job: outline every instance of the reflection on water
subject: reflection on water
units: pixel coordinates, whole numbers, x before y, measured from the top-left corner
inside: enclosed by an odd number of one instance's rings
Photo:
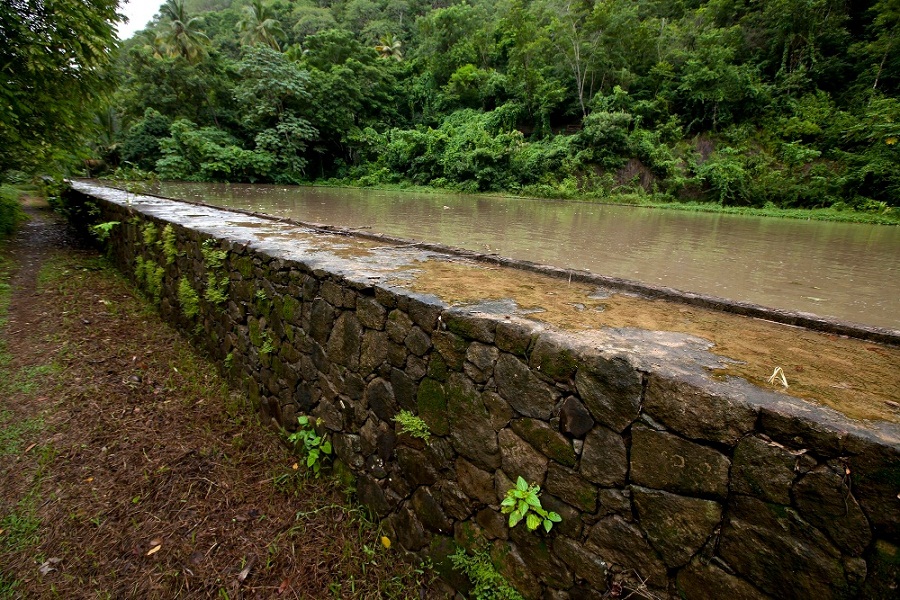
[[[894,227],[671,211],[576,202],[518,199],[346,189],[224,184],[164,183],[156,190],[160,195],[258,211],[305,221],[372,230],[406,238],[430,241],[568,268],[579,269],[779,308],[811,312],[866,324],[900,329],[900,228]]]

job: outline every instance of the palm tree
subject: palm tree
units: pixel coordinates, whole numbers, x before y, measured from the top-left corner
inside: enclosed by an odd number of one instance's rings
[[[393,35],[389,34],[382,37],[379,44],[375,46],[375,50],[378,51],[382,58],[393,58],[398,61],[402,61],[403,57],[402,50],[402,42]]]
[[[237,24],[237,29],[241,35],[241,45],[252,45],[261,44],[266,45],[276,50],[280,50],[279,44],[275,36],[285,36],[279,21],[273,17],[270,7],[263,5],[262,0],[254,0],[251,4],[244,7],[244,16]]]
[[[192,63],[197,62],[207,55],[206,46],[210,40],[199,27],[202,21],[200,17],[191,17],[187,14],[184,4],[184,0],[166,0],[159,12],[170,21],[170,27],[161,36],[161,43],[163,47],[170,56],[182,56]]]

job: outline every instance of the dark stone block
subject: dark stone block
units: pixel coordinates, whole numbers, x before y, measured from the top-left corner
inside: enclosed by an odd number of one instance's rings
[[[432,345],[430,336],[414,325],[404,339],[404,344],[411,352],[417,356],[422,357],[430,350]]]
[[[379,419],[386,422],[391,422],[395,415],[399,412],[391,385],[386,381],[380,378],[376,378],[369,383],[366,389],[365,395],[366,403]]]
[[[607,565],[598,555],[586,549],[583,544],[566,537],[560,537],[553,540],[553,552],[569,566],[577,577],[586,581],[595,591],[604,592],[607,588]]]
[[[728,515],[719,543],[719,553],[737,572],[765,592],[779,599],[796,600],[815,598],[821,600],[844,598],[850,595],[839,551],[821,533],[806,522],[791,508],[767,503],[745,496],[735,496],[729,504]]]
[[[517,526],[510,530],[510,536],[530,570],[539,580],[552,588],[561,589],[566,589],[572,586],[575,581],[569,567],[551,551],[551,541],[541,533],[543,529],[532,532],[527,530],[524,522],[520,522]]]
[[[544,333],[539,335],[530,356],[529,366],[539,372],[544,376],[558,382],[570,382],[574,377],[578,366],[573,352],[570,347],[571,341],[560,337],[559,334]]]
[[[482,400],[489,414],[492,427],[495,431],[499,431],[508,425],[514,414],[507,402],[495,392],[484,392],[482,395]]]
[[[343,291],[340,285],[330,280],[326,280],[321,284],[320,291],[321,297],[327,302],[333,306],[338,307],[343,307]]]
[[[897,517],[900,512],[900,499],[897,494],[900,488],[900,434],[896,425],[882,424],[881,430],[854,432],[844,440],[845,451],[850,455],[847,461],[850,467],[853,493],[866,514],[877,536],[900,543],[900,521]]]
[[[412,510],[409,507],[398,510],[389,520],[389,531],[393,532],[394,536],[403,548],[410,551],[417,551],[424,547],[428,542],[428,538],[422,524]]]
[[[432,302],[427,302],[417,298],[409,298],[408,312],[413,322],[427,332],[431,332],[436,328],[439,317],[443,309],[442,305]]]
[[[381,331],[370,331],[365,332],[363,336],[359,362],[359,374],[364,377],[368,376],[381,366],[387,359],[388,339],[386,333]]]
[[[868,562],[868,572],[861,597],[868,599],[886,600],[896,598],[900,576],[900,547],[885,540],[876,540],[866,557]]]
[[[476,515],[475,520],[482,529],[485,534],[491,539],[508,539],[508,518],[497,510],[490,508],[484,508]]]
[[[391,385],[393,389],[395,398],[402,409],[413,411],[417,409],[417,384],[403,371],[394,367],[391,371]]]
[[[572,444],[569,439],[551,428],[546,422],[534,419],[514,419],[511,423],[511,427],[517,434],[550,459],[567,466],[575,466],[577,459]]]
[[[387,352],[388,362],[394,367],[401,368],[405,367],[407,357],[409,353],[408,350],[404,345],[388,341],[387,346]]]
[[[450,435],[454,449],[461,455],[488,470],[496,469],[500,464],[500,453],[496,434],[491,426],[489,417],[479,394],[470,380],[455,372],[450,378],[445,388],[447,396],[447,412],[450,428]]]
[[[575,438],[581,438],[591,430],[595,423],[586,407],[574,396],[570,396],[562,402],[559,415],[561,431]]]
[[[525,561],[519,549],[503,541],[497,540],[492,544],[491,558],[499,573],[504,576],[517,591],[527,600],[536,600],[540,598],[542,589],[539,582],[532,573],[530,567]]]
[[[378,302],[375,298],[365,297],[361,297],[357,300],[356,307],[357,317],[363,326],[372,329],[380,331],[384,329],[387,316],[387,309]]]
[[[396,448],[397,459],[403,476],[414,486],[431,485],[435,484],[439,479],[438,472],[422,452],[408,447],[401,446]]]
[[[390,507],[382,490],[375,479],[366,475],[360,475],[357,480],[357,496],[361,503],[369,508],[382,519],[390,511]]]
[[[753,431],[757,417],[757,411],[740,397],[735,397],[735,391],[719,393],[713,389],[713,385],[705,381],[687,382],[650,375],[643,405],[645,411],[668,428],[689,438],[705,440],[733,445],[744,435]]]
[[[427,364],[425,360],[415,355],[409,355],[407,358],[407,362],[405,371],[411,379],[418,382],[427,374]]]
[[[425,487],[420,487],[413,494],[411,500],[411,506],[421,522],[427,529],[433,532],[443,534],[450,534],[452,531],[452,523],[444,513],[439,500],[435,498],[429,488]]]
[[[579,470],[583,476],[597,484],[608,487],[619,487],[624,486],[628,467],[627,451],[622,436],[602,426],[596,426],[585,439]]]
[[[480,469],[468,461],[464,458],[457,458],[455,465],[455,470],[460,488],[465,492],[467,496],[484,504],[493,504],[497,501],[494,489],[494,479],[492,474]]]
[[[453,333],[491,345],[494,341],[494,334],[496,326],[496,321],[492,318],[475,316],[457,309],[451,309],[443,311],[442,319],[448,330]]]
[[[321,345],[325,345],[331,332],[337,312],[330,304],[321,299],[317,299],[313,301],[310,317],[310,336]]]
[[[498,438],[502,460],[502,468],[513,481],[519,476],[524,477],[529,484],[533,483],[543,485],[548,462],[547,458],[518,436],[509,429],[504,429],[499,432]]]
[[[494,372],[499,394],[517,411],[524,416],[543,419],[549,419],[556,402],[557,392],[536,377],[524,363],[509,354],[501,354],[494,368]]]
[[[466,359],[473,364],[476,368],[485,373],[489,376],[492,372],[493,367],[499,357],[500,353],[498,349],[494,346],[484,344],[477,342],[472,342],[469,346],[466,352]]]
[[[426,375],[431,378],[439,381],[446,382],[449,376],[449,371],[446,363],[442,356],[438,352],[434,352],[429,357]]]
[[[790,504],[790,487],[794,479],[797,460],[795,456],[781,446],[769,443],[761,438],[750,436],[741,440],[735,449],[731,474],[731,492],[753,496],[765,501],[785,505]]]
[[[501,322],[497,324],[495,335],[495,342],[497,347],[501,350],[525,358],[532,341],[534,326],[527,324],[508,322]]]
[[[402,344],[414,325],[408,315],[399,309],[396,309],[391,311],[388,317],[385,328],[391,340],[398,344]]]
[[[651,585],[661,587],[667,584],[667,573],[665,565],[659,558],[636,526],[625,521],[622,517],[615,515],[600,520],[591,530],[588,537],[588,547],[603,560],[627,569],[632,569]]]
[[[362,472],[365,465],[365,460],[361,453],[360,436],[353,434],[337,433],[332,436],[335,455],[356,473]]]
[[[328,339],[327,348],[329,358],[332,362],[340,364],[352,370],[357,370],[359,366],[359,359],[362,342],[363,329],[353,312],[344,312],[337,320]]]
[[[700,560],[696,559],[677,574],[676,587],[680,597],[691,600],[695,599],[700,600],[718,598],[726,598],[730,600],[770,600],[768,596],[764,595],[750,584],[736,576],[730,574],[713,564],[705,564]]]
[[[723,498],[727,495],[730,460],[713,449],[689,442],[671,434],[655,431],[642,426],[635,426],[632,430],[631,465],[631,480],[639,485],[688,495],[711,496]]]
[[[596,510],[597,496],[597,487],[579,476],[575,471],[552,462],[548,466],[545,488],[548,492],[558,497],[565,502],[588,513],[592,513]]]
[[[641,375],[625,359],[617,357],[609,360],[596,356],[585,359],[576,376],[576,387],[580,396],[596,420],[617,432],[621,432],[637,419],[640,409],[642,389]]]
[[[432,342],[435,348],[443,359],[450,370],[457,371],[461,370],[464,362],[468,344],[465,339],[450,332],[442,331],[432,333]]]
[[[447,397],[442,383],[426,378],[419,384],[417,398],[418,416],[423,419],[433,434],[443,436],[449,434],[449,423],[447,413]]]
[[[712,501],[675,495],[665,492],[633,486],[632,495],[640,523],[652,545],[660,554],[669,567],[679,567],[685,565],[706,542],[720,522],[722,514],[721,505]]]
[[[473,503],[464,492],[457,482],[449,480],[441,483],[440,493],[443,508],[450,517],[457,520],[464,520],[470,517],[474,508]]]
[[[553,525],[553,532],[573,538],[578,538],[581,534],[583,527],[583,523],[580,511],[544,490],[540,497],[542,505],[546,510],[555,512],[561,516],[562,521]]]
[[[851,492],[849,475],[840,464],[833,462],[814,469],[799,480],[794,486],[794,503],[805,520],[827,533],[837,546],[850,555],[860,556],[871,541],[872,536],[869,524],[862,510]]]

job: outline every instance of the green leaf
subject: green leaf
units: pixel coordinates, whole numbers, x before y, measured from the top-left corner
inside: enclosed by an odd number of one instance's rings
[[[508,523],[510,528],[512,528],[521,521],[522,517],[517,511],[513,511],[510,515]]]
[[[526,523],[527,526],[530,531],[534,531],[541,523],[541,519],[533,513],[529,513],[527,516]]]
[[[519,476],[517,480],[516,487],[518,490],[524,492],[528,490],[528,485],[526,481],[523,477]]]
[[[562,520],[561,516],[557,513],[550,511],[552,512],[549,512],[547,517],[550,521],[555,522],[557,523],[562,521]]]
[[[501,507],[508,507],[511,509],[515,506],[516,502],[515,498],[511,497],[512,496],[507,496],[501,503]]]
[[[327,441],[322,444],[321,448],[322,452],[328,455],[330,455],[332,451],[332,446],[330,441]]]
[[[553,524],[552,521],[548,520],[543,520],[543,524],[545,531],[549,533],[552,528]]]
[[[541,508],[541,504],[539,499],[536,494],[528,494],[525,499],[528,504],[533,507],[537,508]]]

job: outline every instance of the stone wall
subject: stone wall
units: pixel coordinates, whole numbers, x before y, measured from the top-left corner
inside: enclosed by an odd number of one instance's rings
[[[717,381],[682,365],[660,361],[613,341],[589,343],[523,319],[470,313],[412,293],[269,254],[239,239],[226,239],[153,216],[134,206],[96,199],[104,221],[119,220],[110,240],[112,257],[125,273],[135,276],[168,320],[178,325],[224,365],[268,417],[290,429],[300,413],[318,417],[333,439],[336,455],[356,475],[358,497],[382,519],[391,538],[408,552],[431,556],[448,582],[465,589],[465,580],[450,570],[446,556],[458,546],[488,549],[498,570],[527,598],[541,598],[660,597],[752,599],[896,598],[900,555],[900,436],[894,424],[853,422],[836,413],[734,380]],[[542,504],[563,517],[549,534],[508,527],[498,505],[519,475],[542,487]],[[392,418],[403,408],[424,418],[433,434],[427,443],[405,434]]]

